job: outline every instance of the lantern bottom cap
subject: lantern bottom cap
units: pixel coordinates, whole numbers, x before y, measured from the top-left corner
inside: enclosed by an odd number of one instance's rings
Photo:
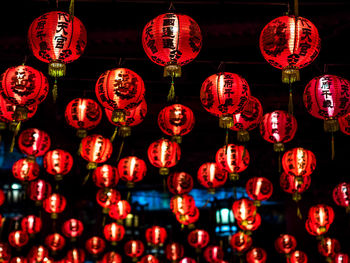
[[[87,130],[85,129],[78,129],[76,133],[77,137],[80,138],[85,138],[87,135]]]
[[[300,80],[300,75],[299,71],[296,67],[292,66],[286,66],[282,71],[282,82],[287,84],[291,84],[295,82]]]
[[[220,116],[219,120],[219,124],[220,128],[230,128],[232,127],[234,123],[233,124],[233,120],[232,116],[226,115],[222,115],[224,116]]]
[[[118,132],[119,136],[123,137],[121,138],[129,137],[131,134],[131,127],[129,126],[122,125],[124,126],[121,126]]]
[[[168,175],[169,173],[169,168],[165,167],[163,167],[159,169],[160,176],[161,175]]]
[[[285,151],[285,148],[283,143],[279,142],[276,143],[275,142],[273,147],[275,152],[281,152]]]
[[[237,132],[237,140],[240,142],[248,142],[250,140],[250,136],[248,131],[246,130],[241,130]]]
[[[56,78],[65,76],[66,74],[66,65],[63,63],[58,61],[54,61],[49,64],[48,71],[49,76]]]
[[[239,180],[239,174],[237,173],[231,173],[230,172],[229,177],[231,181],[235,181]]]
[[[339,123],[337,119],[333,118],[329,118],[324,120],[324,130],[325,132],[329,132],[331,133],[335,132],[339,130]]]
[[[169,62],[164,68],[163,76],[166,77],[181,77],[181,66],[179,65],[175,62]]]
[[[177,142],[175,143],[181,144],[182,142],[182,136],[179,135],[175,135],[171,137],[171,140]]]
[[[115,109],[114,111],[113,109],[112,116],[112,122],[117,123],[121,123],[125,122],[126,115],[124,111],[125,110],[119,109]]]

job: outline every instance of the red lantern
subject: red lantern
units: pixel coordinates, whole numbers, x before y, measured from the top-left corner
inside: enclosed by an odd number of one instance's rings
[[[261,248],[256,247],[252,249],[246,254],[247,263],[265,263],[267,258],[267,254],[265,250]]]
[[[27,232],[21,230],[17,230],[17,231],[10,232],[9,237],[8,235],[8,240],[11,246],[15,248],[20,248],[27,244],[29,239]]]
[[[34,215],[28,215],[21,220],[21,224],[22,230],[26,232],[30,235],[32,235],[40,232],[42,227],[42,223],[41,218]]]
[[[81,144],[81,155],[85,160],[89,161],[88,166],[87,164],[87,169],[92,170],[97,168],[97,163],[102,163],[108,160],[112,153],[113,149],[112,144],[109,139],[105,138],[101,135],[97,135],[96,134],[92,135],[89,135],[82,139]]]
[[[225,184],[225,183],[227,179],[227,174],[226,172],[221,170],[216,163],[212,163],[208,162],[201,165],[198,171],[197,178],[199,183],[203,186],[207,188],[210,193],[215,193],[215,188],[217,188]]]
[[[320,254],[330,259],[334,257],[336,253],[338,253],[340,250],[340,244],[338,240],[336,239],[327,237],[318,242],[318,250]]]
[[[17,179],[24,182],[32,181],[36,179],[39,175],[40,171],[40,167],[37,163],[32,161],[28,161],[27,159],[23,158],[24,159],[20,159],[13,164],[12,169],[13,176]]]
[[[148,255],[146,255],[141,258],[140,263],[157,263],[159,262],[157,258],[154,256],[150,254]]]
[[[79,58],[84,51],[87,42],[86,29],[80,20],[76,17],[70,17],[70,14],[60,11],[53,11],[44,14],[34,20],[31,25],[28,32],[28,39],[29,45],[35,57],[40,60],[46,63],[49,63],[49,75],[55,77],[65,76],[66,67],[65,64],[69,63]]]
[[[113,246],[117,245],[117,241],[118,242],[123,239],[125,232],[123,225],[120,225],[114,222],[111,223],[106,225],[105,225],[103,230],[104,236],[106,240],[110,241]]]
[[[310,151],[299,147],[298,148],[294,148],[284,153],[283,157],[282,158],[282,162],[283,168],[285,173],[301,178],[303,176],[308,176],[312,174],[316,167],[316,158],[314,154]]]
[[[187,173],[183,172],[174,172],[169,175],[167,179],[167,185],[170,192],[176,195],[180,195],[187,194],[192,190],[193,186],[193,181],[192,176]]]
[[[274,144],[274,151],[279,152],[284,151],[284,143],[288,142],[293,139],[297,129],[297,123],[296,119],[285,111],[280,110],[276,110],[276,111],[265,114],[260,124],[260,132],[264,140]]]
[[[9,123],[13,123],[9,125],[16,125],[21,121],[25,121],[31,118],[35,115],[38,106],[36,104],[28,106],[23,110],[27,113],[23,115],[22,114],[21,112],[22,110],[21,106],[17,106],[12,103],[7,102],[0,94],[0,121],[2,122]]]
[[[41,130],[33,128],[29,128],[21,132],[20,137],[19,135],[18,142],[19,148],[23,154],[27,155],[28,158],[33,159],[36,157],[43,156],[49,149],[51,145],[51,141],[49,135],[45,132]]]
[[[102,188],[112,188],[117,186],[119,180],[119,176],[117,168],[113,166],[106,164],[103,165],[98,167],[94,170],[93,175],[93,180],[96,186]]]
[[[199,53],[202,45],[202,36],[198,24],[189,16],[181,14],[170,13],[166,13],[158,16],[152,20],[144,27],[142,37],[142,45],[147,55],[152,62],[164,67],[164,76],[178,77],[181,76],[181,66],[185,65],[194,60]]]
[[[202,105],[207,111],[216,116],[220,117],[219,125],[223,128],[229,128],[233,126],[233,114],[236,114],[242,112],[247,102],[250,95],[250,91],[249,86],[245,79],[239,75],[234,73],[224,72],[220,72],[209,77],[204,81],[201,87],[200,93],[200,97]]]
[[[173,104],[162,109],[158,115],[158,125],[162,131],[164,133],[170,136],[172,136],[172,140],[178,142],[176,143],[181,143],[182,139],[181,135],[182,136],[187,134],[193,129],[195,121],[194,115],[191,109],[187,107],[180,104]]]
[[[333,199],[335,203],[339,206],[345,207],[346,209],[346,211],[350,211],[350,184],[345,182],[342,182],[335,187],[333,191]]]
[[[169,168],[175,166],[180,159],[181,154],[181,150],[178,144],[175,142],[165,139],[159,139],[151,144],[148,149],[148,157],[151,164],[156,167],[160,168],[160,174],[163,175],[167,175],[169,172]]]
[[[105,253],[105,254],[102,259],[102,263],[122,263],[122,257],[117,253],[113,251],[112,251]]]
[[[55,180],[59,181],[63,179],[63,175],[65,175],[70,172],[71,169],[73,165],[73,158],[69,152],[59,149],[58,149],[47,152],[44,157],[43,162],[44,167],[49,174],[54,175],[55,179]]]
[[[188,257],[186,257],[182,259],[178,262],[181,263],[196,263],[196,260],[193,259]]]
[[[195,207],[195,201],[191,195],[184,195],[180,196],[175,196],[171,198],[170,203],[170,207],[171,211],[175,214],[186,215],[191,213]]]
[[[241,221],[237,221],[237,224],[242,230],[247,231],[248,231],[247,234],[251,234],[251,231],[254,231],[258,229],[261,223],[261,217],[259,213],[256,213],[254,217],[250,220],[247,220],[246,223],[242,223],[245,221],[239,222]]]
[[[130,156],[121,159],[118,164],[118,172],[121,179],[127,182],[127,186],[131,188],[133,187],[135,182],[138,182],[142,180],[146,174],[147,170],[147,167],[144,161],[134,156]]]
[[[232,245],[233,250],[239,253],[243,253],[249,249],[251,247],[252,243],[252,238],[248,235],[242,232],[237,232],[231,237],[230,242],[231,247]]]
[[[209,234],[207,231],[199,229],[197,229],[192,231],[188,234],[188,238],[187,238],[189,245],[199,250],[207,246],[209,242],[210,238]]]
[[[0,206],[2,206],[4,204],[5,200],[5,195],[2,189],[0,189]]]
[[[255,129],[259,124],[262,118],[263,113],[263,109],[259,100],[253,96],[249,96],[248,101],[241,112],[233,115],[233,126],[229,129],[236,131],[237,131],[237,140],[241,142],[244,142],[249,141],[249,133],[248,131]]]
[[[147,242],[148,245],[151,245],[155,247],[162,246],[163,246],[164,243],[167,237],[167,233],[165,228],[158,226],[153,226],[151,227],[146,229],[145,235]]]
[[[102,188],[104,189],[99,189],[96,195],[96,199],[98,204],[102,207],[103,207],[103,212],[104,214],[108,214],[109,210],[109,206],[110,207],[115,204],[119,201],[121,197],[119,191],[116,190],[112,188]]]
[[[343,253],[337,253],[334,257],[332,263],[348,263],[350,262],[349,257],[347,254]]]
[[[287,255],[294,251],[296,247],[297,243],[296,238],[295,240],[294,236],[286,234],[281,234],[275,241],[275,247],[278,253],[282,253]]]
[[[66,237],[71,239],[74,240],[82,234],[84,229],[83,223],[80,220],[72,218],[63,223],[62,228],[62,232]]]
[[[119,220],[127,219],[126,218],[129,213],[130,215],[131,209],[131,207],[129,203],[125,200],[118,200],[117,202],[109,207],[109,216],[114,219]]]
[[[211,245],[213,246],[208,246],[204,251],[204,257],[207,262],[218,262],[223,259],[224,255],[224,253],[221,247]]]
[[[216,154],[216,163],[220,169],[225,171],[229,173],[230,180],[239,180],[239,173],[244,171],[248,167],[250,160],[250,156],[248,151],[245,147],[240,145],[229,144],[221,148],[220,148]]]
[[[101,238],[97,236],[93,236],[86,241],[85,246],[86,250],[91,254],[94,256],[96,256],[104,251],[105,247],[105,241]]]
[[[198,221],[200,214],[199,209],[196,207],[194,207],[194,208],[190,213],[185,215],[181,215],[180,213],[176,213],[176,218],[179,223],[183,225],[189,226],[189,228],[193,228],[194,227],[193,224]]]
[[[28,263],[28,261],[26,257],[14,257],[9,261],[2,261],[6,263],[6,262],[15,263]]]
[[[319,227],[313,222],[308,218],[305,223],[305,227],[308,233],[311,235],[318,237],[326,233],[329,229],[329,225],[326,226],[321,228],[322,227]]]
[[[64,237],[58,233],[53,233],[47,236],[46,236],[45,240],[45,244],[50,250],[54,252],[57,251],[62,250],[66,243]]]
[[[256,207],[253,202],[253,201],[250,200],[245,198],[242,198],[233,202],[232,210],[234,214],[235,219],[241,223],[242,225],[247,224],[248,221],[253,219],[256,213]]]
[[[82,98],[76,98],[68,103],[65,110],[65,118],[68,124],[77,130],[77,136],[81,138],[86,137],[87,131],[96,127],[100,123],[102,115],[102,111],[100,105],[92,99]]]
[[[49,253],[47,249],[43,246],[41,245],[39,246],[33,246],[30,250],[27,257],[29,263],[44,262],[44,259],[48,257]]]
[[[58,213],[60,213],[64,211],[66,206],[66,200],[64,196],[57,193],[53,193],[44,200],[43,205],[44,208],[46,212],[51,214],[51,218],[53,219],[57,219],[58,215]]]
[[[297,251],[292,252],[290,256],[289,261],[288,263],[307,263],[308,261],[307,255],[303,252],[299,250],[295,250]]]
[[[248,180],[246,184],[246,191],[249,197],[254,200],[256,206],[260,206],[260,201],[264,201],[270,198],[273,192],[273,186],[272,184],[267,178],[263,177],[253,177]]]
[[[302,179],[298,179],[298,177],[291,175],[287,174],[283,172],[280,177],[280,185],[283,191],[284,191],[288,193],[293,194],[293,200],[297,202],[301,199],[301,194],[309,188],[311,183],[311,177],[309,176],[303,176]]]
[[[136,262],[138,257],[139,257],[143,254],[144,250],[144,246],[142,242],[139,240],[129,240],[129,241],[125,243],[124,248],[125,254],[129,257],[131,257],[133,262]]]
[[[347,135],[350,135],[350,113],[347,114],[342,116],[338,118],[339,125],[340,131]],[[1,109],[0,111],[0,116],[1,114]],[[0,118],[1,120],[1,115]]]
[[[165,251],[166,257],[169,261],[174,262],[178,261],[179,260],[183,257],[184,253],[184,248],[182,244],[174,242],[167,244]]]
[[[329,227],[332,223],[334,219],[334,212],[331,206],[320,204],[315,206],[314,206],[309,209],[308,216],[309,219],[311,224],[312,224],[318,229],[322,232],[325,233],[328,229]]]
[[[0,241],[0,260],[3,262],[9,262],[9,261],[11,257],[11,250],[9,245],[8,244],[8,243]]]
[[[32,181],[29,184],[28,190],[29,194],[29,198],[37,203],[37,205],[40,205],[42,201],[46,199],[50,194],[51,196],[51,185],[47,182],[45,180],[39,179],[38,180]]]
[[[276,18],[267,24],[261,32],[259,43],[260,49],[266,61],[275,67],[282,70],[282,82],[287,83],[292,83],[300,79],[299,76],[299,69],[303,68],[312,63],[318,55],[320,51],[321,43],[317,28],[308,20],[299,16],[290,15]]]
[[[78,248],[74,248],[70,250],[67,253],[65,261],[67,263],[81,263],[85,262],[85,253],[83,249]]]

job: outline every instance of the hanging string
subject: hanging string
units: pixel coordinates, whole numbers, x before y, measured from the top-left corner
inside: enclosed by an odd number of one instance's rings
[[[110,139],[111,143],[112,142],[114,141],[116,136],[118,132],[118,127],[116,126],[112,135]]]
[[[173,3],[171,0],[170,5],[168,10],[171,12],[174,12],[175,10],[175,8]]]
[[[74,16],[74,0],[72,0],[70,1],[69,10],[69,19],[72,23],[73,22]]]
[[[169,92],[167,97],[167,101],[169,102],[173,102],[175,98],[175,93],[174,78],[174,73],[172,73],[171,76],[171,83]]]
[[[82,145],[82,141],[81,139],[78,150],[77,151],[77,155],[80,156],[81,155]]]
[[[106,214],[103,214],[102,223],[103,228],[104,227],[106,223]]]
[[[278,171],[280,174],[282,169],[281,166],[281,152],[278,152]]]
[[[331,148],[332,156],[332,160],[334,160],[335,156],[335,147],[334,136],[334,132],[331,132]]]
[[[116,162],[119,162],[123,148],[124,144],[124,138],[122,138],[121,144],[119,148],[118,156],[117,157]]]
[[[288,113],[293,116],[294,115],[293,102],[292,84],[293,83],[289,83],[289,98],[288,109]]]
[[[129,202],[131,198],[131,192],[132,191],[128,190],[126,200],[127,201]]]
[[[58,89],[57,82],[57,78],[55,78],[54,81],[52,92],[53,102],[56,103],[57,97],[57,87]]]
[[[297,217],[301,220],[302,220],[302,216],[299,204],[299,202],[297,202]]]
[[[227,154],[228,147],[229,135],[229,130],[227,127],[225,130],[226,135],[225,133],[225,154]]]
[[[10,148],[10,153],[12,153],[14,148],[16,136],[17,136],[21,126],[21,121],[19,121],[16,126],[14,132],[11,143]]]
[[[84,186],[87,182],[91,174],[91,170],[89,170],[88,174],[85,176],[82,184]]]

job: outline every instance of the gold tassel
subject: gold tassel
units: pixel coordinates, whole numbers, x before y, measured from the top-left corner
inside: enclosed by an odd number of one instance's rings
[[[110,139],[111,142],[113,142],[118,132],[118,127],[115,127],[114,131]]]
[[[122,139],[121,144],[119,148],[119,150],[116,162],[118,162],[120,159],[124,144],[124,139]]]
[[[288,111],[289,114],[293,116],[294,112],[293,111],[293,98],[292,89],[292,85],[290,82],[289,96]]]
[[[57,78],[55,78],[53,87],[52,92],[53,102],[56,103],[57,97]]]
[[[12,153],[14,148],[16,136],[17,136],[21,126],[21,122],[20,120],[17,124],[15,129],[14,132],[11,143],[10,148],[10,153]]]
[[[131,191],[129,190],[128,189],[126,201],[128,201],[129,203],[131,196]]]
[[[302,220],[302,216],[300,208],[298,202],[297,205],[297,217],[301,220]]]
[[[167,101],[169,102],[173,102],[175,98],[175,92],[174,81],[174,77],[172,74],[170,89],[167,97]]]
[[[84,186],[87,182],[90,176],[91,172],[91,170],[89,170],[88,174],[85,176],[82,184]]]
[[[81,155],[82,145],[82,140],[79,145],[79,147],[77,151],[77,155],[81,156],[79,155]]]
[[[335,156],[335,147],[334,138],[334,134],[332,131],[331,136],[331,148],[332,156],[332,160],[334,160]]]
[[[250,140],[250,136],[248,131],[246,130],[239,130],[241,131],[237,131],[237,139],[238,141],[243,143],[244,142],[248,142]]]
[[[74,0],[72,0],[70,1],[69,10],[69,19],[72,23],[73,22],[74,16]]]

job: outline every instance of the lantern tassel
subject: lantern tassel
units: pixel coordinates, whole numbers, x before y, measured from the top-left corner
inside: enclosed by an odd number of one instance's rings
[[[84,178],[82,185],[84,186],[87,182],[90,176],[91,172],[91,169],[86,176]]]
[[[331,147],[332,157],[331,155],[332,159],[333,161],[335,157],[335,147],[334,138],[334,134],[332,131],[331,136]]]
[[[116,136],[118,132],[118,127],[115,127],[114,131],[110,139],[111,143],[112,142],[114,141]]]
[[[301,220],[302,220],[302,216],[301,211],[299,205],[299,203],[297,203],[297,217]]]
[[[17,136],[21,126],[21,121],[19,121],[16,126],[14,132],[11,143],[10,148],[10,153],[12,153],[14,148],[16,136]]]
[[[167,97],[167,101],[169,102],[173,102],[175,98],[175,92],[174,79],[174,75],[172,75],[171,79],[171,83],[169,92]]]
[[[103,228],[104,227],[106,223],[106,214],[103,214],[102,223]]]
[[[127,197],[126,200],[129,202],[131,198],[131,192],[130,189],[127,193]]]
[[[58,90],[57,82],[57,78],[55,78],[52,91],[53,102],[56,103],[57,97],[57,88]]]
[[[289,94],[289,98],[288,109],[288,113],[293,116],[294,112],[293,101],[292,84],[290,82]]]
[[[121,144],[119,148],[118,156],[117,157],[117,161],[116,159],[117,163],[120,159],[124,144],[124,139],[122,139]]]

